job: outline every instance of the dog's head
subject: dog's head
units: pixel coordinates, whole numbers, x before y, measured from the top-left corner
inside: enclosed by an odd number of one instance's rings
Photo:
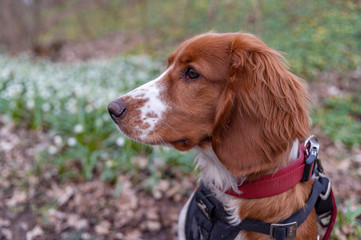
[[[196,36],[184,42],[169,56],[167,69],[156,79],[141,86],[110,103],[108,109],[112,118],[122,132],[134,140],[148,144],[158,144],[171,146],[179,150],[187,150],[197,146],[203,148],[211,146],[224,166],[236,176],[242,175],[263,170],[272,163],[277,156],[287,150],[295,139],[303,139],[308,135],[309,125],[308,111],[309,105],[308,96],[299,79],[288,71],[280,54],[252,35],[239,33],[216,34],[211,33]]]

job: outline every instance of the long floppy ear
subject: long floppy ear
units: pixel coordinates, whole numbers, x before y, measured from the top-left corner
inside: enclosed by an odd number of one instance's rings
[[[296,138],[304,139],[308,134],[310,124],[308,115],[309,111],[309,97],[299,78],[289,72],[280,53],[270,48],[259,39],[249,34],[237,34],[232,43],[231,50],[229,74],[226,85],[218,104],[216,118],[212,136],[212,146],[216,154],[224,166],[236,176],[246,175],[263,171],[272,166],[278,157],[289,149]]]

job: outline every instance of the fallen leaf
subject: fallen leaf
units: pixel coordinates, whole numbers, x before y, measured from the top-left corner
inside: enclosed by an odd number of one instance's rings
[[[111,225],[109,221],[104,220],[102,221],[98,224],[95,227],[95,232],[98,234],[103,235],[107,235],[109,232]]]
[[[69,214],[67,218],[67,225],[76,229],[77,230],[83,230],[87,228],[88,228],[89,225],[87,220],[83,218],[80,218],[80,216],[75,214]]]
[[[61,206],[65,205],[74,195],[75,192],[74,191],[72,187],[68,186],[65,189],[65,190],[59,197],[58,201],[58,205]]]
[[[148,221],[147,224],[147,228],[149,231],[156,232],[160,230],[161,228],[161,223],[157,221]]]
[[[133,230],[129,232],[126,234],[124,239],[131,240],[138,240],[140,239],[142,235],[140,231],[138,229],[134,229],[136,230]]]
[[[13,239],[12,237],[12,233],[10,229],[2,228],[0,230],[0,236],[2,240],[8,240]]]
[[[8,227],[10,225],[10,221],[7,219],[0,218],[0,226],[1,228],[6,227]]]
[[[26,193],[22,191],[18,190],[15,190],[13,193],[12,197],[6,202],[9,207],[13,207],[21,203],[25,202],[26,198]]]
[[[26,240],[32,240],[38,237],[41,237],[44,233],[41,227],[37,225],[38,226],[35,226],[32,230],[27,232],[26,235]]]

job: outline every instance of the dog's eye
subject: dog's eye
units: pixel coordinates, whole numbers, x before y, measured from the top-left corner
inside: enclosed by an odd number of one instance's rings
[[[186,69],[185,75],[187,79],[193,80],[199,77],[199,75],[193,68],[189,67]]]

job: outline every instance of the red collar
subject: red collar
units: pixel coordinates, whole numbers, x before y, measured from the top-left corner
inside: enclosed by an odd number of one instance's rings
[[[246,182],[238,186],[238,190],[242,193],[237,193],[232,189],[227,190],[225,193],[239,198],[244,198],[248,199],[269,197],[275,195],[282,193],[288,190],[294,186],[302,180],[305,168],[306,153],[306,149],[303,144],[300,144],[299,157],[296,161],[284,168],[273,174],[267,175],[263,177],[258,180],[251,182]],[[309,172],[312,174],[312,171]],[[312,166],[313,169],[313,163]]]
[[[224,193],[237,197],[249,199],[254,198],[261,198],[268,197],[279,194],[288,190],[297,184],[298,182],[307,181],[311,178],[314,172],[314,169],[317,169],[316,174],[318,177],[319,184],[327,179],[328,183],[327,189],[323,189],[317,199],[318,204],[313,203],[311,206],[316,209],[316,214],[318,209],[324,208],[328,211],[317,216],[321,221],[318,221],[323,225],[322,220],[330,216],[331,216],[328,223],[323,226],[327,228],[323,240],[329,239],[337,216],[337,209],[331,187],[330,182],[323,174],[322,166],[318,160],[318,150],[319,146],[314,136],[310,136],[305,142],[307,144],[300,144],[299,157],[295,162],[273,174],[265,176],[256,181],[244,183],[237,188],[242,192],[239,194],[230,189]],[[306,207],[312,196],[312,192],[309,199],[306,203]],[[314,184],[313,189],[318,186]],[[296,214],[298,219],[298,215],[297,212],[291,215]],[[318,161],[317,168],[315,165]]]

